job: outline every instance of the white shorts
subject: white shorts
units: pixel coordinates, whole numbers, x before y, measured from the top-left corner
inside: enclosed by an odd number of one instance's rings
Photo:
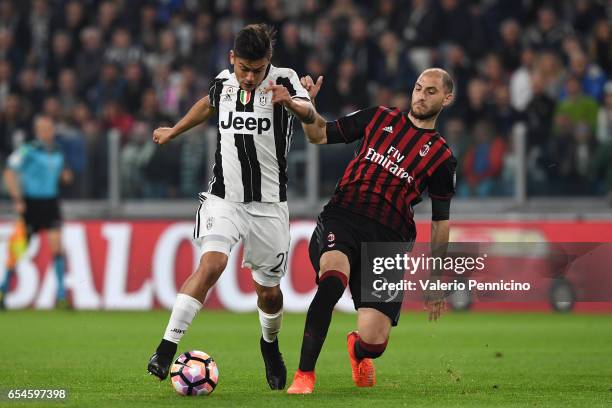
[[[200,193],[201,204],[196,214],[196,223],[194,229],[194,241],[200,248],[201,255],[210,251],[216,251],[228,255],[238,241],[242,238],[244,246],[243,267],[251,268],[253,280],[263,286],[270,287],[277,286],[282,278],[286,273],[288,253],[290,242],[288,206],[286,202],[271,203],[255,202],[243,203],[229,201],[208,193]]]

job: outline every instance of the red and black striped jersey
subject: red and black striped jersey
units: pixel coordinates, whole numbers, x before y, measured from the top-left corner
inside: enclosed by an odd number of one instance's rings
[[[357,140],[361,141],[337,186],[329,204],[369,217],[397,231],[407,240],[415,239],[416,233],[413,217],[413,205],[419,202],[421,194],[426,190],[432,199],[449,201],[454,194],[456,161],[444,138],[433,129],[424,129],[416,127],[406,114],[395,108],[381,106],[361,110],[326,124],[327,143],[350,143]]]

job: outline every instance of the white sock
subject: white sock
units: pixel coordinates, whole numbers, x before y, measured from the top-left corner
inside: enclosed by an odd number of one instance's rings
[[[261,324],[263,338],[266,342],[271,343],[275,341],[280,330],[281,326],[283,311],[282,309],[277,312],[273,314],[269,314],[265,312],[258,308],[260,324]]]
[[[164,339],[178,344],[181,339],[184,335],[191,324],[194,318],[202,307],[202,303],[190,296],[185,294],[179,293],[176,298],[169,321],[169,322],[163,337]]]

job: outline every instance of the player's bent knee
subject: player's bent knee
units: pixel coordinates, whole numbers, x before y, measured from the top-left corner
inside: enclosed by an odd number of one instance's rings
[[[281,308],[283,303],[283,297],[279,287],[278,286],[270,288],[266,288],[258,291],[258,304],[262,310],[267,311],[265,310],[275,311]]]
[[[339,251],[330,251],[325,253],[321,256],[320,263],[320,267],[319,276],[330,270],[339,271],[343,273],[348,276],[350,272],[350,264],[348,259],[346,255]]]

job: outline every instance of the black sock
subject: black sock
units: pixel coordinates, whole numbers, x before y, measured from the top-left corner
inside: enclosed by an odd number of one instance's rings
[[[365,342],[360,339],[360,340],[355,343],[354,349],[355,353],[355,357],[360,360],[364,358],[369,358],[374,359],[381,356],[386,348],[387,344],[387,340],[383,343],[379,344],[370,344]]]
[[[338,271],[327,271],[321,276],[316,294],[308,309],[303,338],[299,367],[300,371],[313,371],[324,342],[331,320],[333,309],[345,290],[347,283],[347,276]]]
[[[177,344],[167,340],[163,339],[162,340],[157,348],[156,352],[157,354],[168,355],[172,357],[176,352],[177,348]]]

